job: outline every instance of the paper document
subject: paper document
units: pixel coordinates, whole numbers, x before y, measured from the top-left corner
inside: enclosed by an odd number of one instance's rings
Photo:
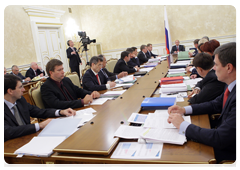
[[[168,69],[169,74],[171,72],[183,72],[187,71],[183,68],[180,68],[176,69]]]
[[[41,157],[46,157],[50,156],[53,152],[53,149],[56,147],[66,139],[66,137],[65,136],[53,137],[52,137],[48,136],[50,137],[33,137],[33,139],[29,142],[14,152],[14,154],[25,155]]]
[[[116,132],[115,131],[114,136],[127,139],[138,139],[140,137],[140,133],[144,130],[143,127],[130,126],[126,125],[120,125]]]
[[[157,140],[149,139],[145,139],[141,137],[138,139],[138,143],[143,144],[149,143],[158,144],[163,144],[163,142]]]
[[[111,158],[126,159],[160,159],[161,157],[162,152],[163,144],[155,144],[151,143],[147,144],[140,144],[136,142],[120,142],[115,150],[112,155]]]
[[[67,118],[65,119],[54,119],[50,121],[46,127],[42,130],[38,136],[40,137],[45,136],[63,136],[67,137],[71,135],[71,134],[75,132],[78,125],[81,120],[81,119],[78,118],[74,119]]]
[[[161,97],[176,97],[176,102],[184,102],[184,99],[179,93],[177,94],[170,95],[166,94],[161,94],[160,98]]]
[[[112,100],[113,98],[114,97],[110,97],[106,98],[103,98],[93,99],[93,102],[89,104],[85,104],[84,106],[95,105],[100,105],[104,104],[107,100]]]
[[[187,91],[187,85],[184,83],[179,83],[175,84],[171,84],[161,85],[161,87],[159,91],[159,93],[164,94],[170,93],[183,92]]]
[[[135,81],[135,77],[133,75],[130,75],[126,76],[120,79],[117,79],[114,81],[121,84],[122,83],[132,82]]]
[[[128,122],[137,123],[143,124],[145,121],[148,115],[144,114],[132,113],[133,114],[129,117]]]
[[[104,95],[102,96],[107,96],[110,95],[108,96],[115,95],[121,95],[127,90],[120,90],[118,91],[108,91],[100,96]]]
[[[141,137],[145,139],[152,139],[162,141],[164,143],[168,143],[182,145],[186,142],[186,138],[185,136],[178,133],[179,130],[177,129],[168,129],[160,128],[156,129],[148,128],[141,133]]]
[[[151,71],[154,67],[149,67],[147,68],[142,68],[138,71],[147,71],[147,72]]]
[[[202,80],[202,78],[196,78],[194,79],[184,80],[184,82],[186,85],[195,86],[198,82]]]

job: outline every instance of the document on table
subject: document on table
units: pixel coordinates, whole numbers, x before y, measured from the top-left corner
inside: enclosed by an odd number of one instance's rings
[[[168,69],[168,71],[169,73],[174,72],[179,72],[177,73],[182,72],[186,72],[185,68],[179,68],[175,69]]]
[[[144,114],[132,113],[133,114],[129,117],[128,122],[135,123],[143,124],[145,121],[148,115]]]
[[[134,84],[132,83],[123,83],[121,84],[116,84],[116,86],[112,88],[111,89],[125,86],[130,87]]]
[[[183,145],[186,141],[186,137],[183,135],[179,134],[178,129],[169,129],[159,128],[155,129],[151,128],[148,128],[141,133],[141,137],[145,139],[152,139],[162,141],[164,143],[168,143],[172,144]]]
[[[35,156],[40,157],[46,157],[50,156],[53,152],[53,149],[56,147],[66,139],[66,137],[64,136],[53,137],[47,136],[49,137],[33,137],[33,139],[29,142],[20,148],[15,151],[14,154],[23,155]]]
[[[184,102],[184,98],[187,97],[187,92],[178,92],[177,94],[173,94],[171,95],[162,93],[161,96],[162,97],[176,97],[176,102]]]
[[[127,90],[121,90],[117,91],[108,91],[100,96],[112,96],[110,95],[114,96],[117,95],[121,95]]]
[[[126,139],[137,139],[140,137],[140,133],[145,129],[142,127],[131,126],[125,125],[120,125],[119,127],[114,134],[114,136]]]
[[[162,152],[163,144],[155,144],[151,143],[145,144],[140,144],[136,142],[120,142],[115,150],[112,155],[111,158],[126,159],[160,159],[161,157]]]
[[[38,136],[40,137],[45,136],[63,136],[67,137],[69,136],[75,132],[77,127],[81,120],[81,119],[78,118],[74,119],[70,118],[67,118],[63,119],[54,119],[50,121],[46,127],[42,130]]]
[[[113,98],[114,97],[111,97],[107,98],[103,98],[93,99],[93,102],[89,104],[85,104],[84,106],[95,105],[100,105],[104,104],[107,100],[112,100]]]
[[[138,71],[147,71],[147,72],[151,71],[154,67],[148,67],[146,68],[142,68]]]
[[[146,119],[146,120],[143,127],[146,128],[176,128],[171,122],[170,125],[167,121],[168,117],[169,117],[168,110],[156,110],[155,113],[149,113],[147,118]],[[183,116],[183,119],[188,122],[191,123],[191,121],[190,116]]]
[[[194,79],[184,80],[184,83],[187,85],[196,85],[200,80],[201,82],[202,78],[196,78]]]
[[[159,93],[164,94],[172,93],[181,92],[186,92],[187,90],[187,85],[184,83],[179,83],[177,84],[173,84],[161,85],[161,87],[159,91]]]

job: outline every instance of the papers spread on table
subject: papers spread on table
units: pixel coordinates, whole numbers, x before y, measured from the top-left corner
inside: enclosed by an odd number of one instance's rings
[[[92,103],[86,104],[83,106],[96,105],[100,105],[104,104],[107,100],[111,100],[114,98],[112,97],[105,97],[103,98],[93,99]]]
[[[184,80],[184,82],[186,85],[190,85],[190,87],[195,87],[195,86],[198,82],[202,80],[202,78],[196,78],[194,79]]]
[[[146,114],[132,113],[133,114],[129,117],[128,122],[135,123],[143,124],[145,121],[147,117],[147,115]]]
[[[146,144],[142,144],[135,142],[120,142],[115,150],[112,155],[111,158],[126,159],[160,159],[161,157],[162,152],[163,144],[156,144],[150,143]]]
[[[187,92],[176,92],[178,93],[167,94],[163,93],[162,92],[161,97],[176,97],[176,102],[184,102],[184,98],[188,97],[187,96]]]
[[[115,131],[114,136],[127,139],[138,139],[140,137],[140,133],[144,130],[143,127],[132,126],[124,125],[120,125],[116,132]]]
[[[29,142],[20,148],[15,151],[14,154],[23,155],[33,156],[42,157],[48,157],[53,153],[53,149],[56,147],[66,139],[66,137],[64,136],[57,136],[53,137],[47,136],[49,137],[33,137],[33,139]]]
[[[136,79],[133,75],[129,75],[122,78],[118,79],[116,79],[115,82],[120,84],[125,83],[133,83],[137,80]]]
[[[147,72],[151,71],[154,67],[149,67],[147,68],[142,68],[138,71],[147,71]]]

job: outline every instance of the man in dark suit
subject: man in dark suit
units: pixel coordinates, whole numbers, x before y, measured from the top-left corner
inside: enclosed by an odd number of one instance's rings
[[[44,75],[45,77],[45,73],[43,69],[39,66],[38,66],[36,62],[32,62],[31,65],[31,67],[27,70],[26,75],[26,77],[30,77],[32,79],[37,76],[43,77]]]
[[[194,104],[190,106],[182,107],[176,105],[169,107],[168,111],[169,115],[168,122],[172,124],[179,129],[179,133],[186,136],[188,139],[214,147],[215,157],[218,163],[224,160],[236,160],[236,43],[232,42],[223,45],[219,47],[214,51],[215,57],[215,63],[214,70],[215,68],[218,80],[228,84],[223,94],[218,97],[214,100],[207,102],[199,104]],[[190,114],[194,115],[199,114],[207,114],[205,113],[213,114],[218,113],[222,113],[218,119],[217,127],[213,129],[205,129],[189,123],[183,120],[182,114]]]
[[[67,56],[68,59],[69,57],[69,65],[71,69],[71,72],[77,72],[77,73],[80,79],[80,72],[79,65],[82,63],[76,48],[72,46],[74,46],[74,44],[72,40],[68,40],[67,43],[67,45],[70,47],[66,50]]]
[[[90,61],[90,64],[91,68],[86,71],[83,77],[83,81],[82,79],[83,85],[83,89],[91,91],[99,91],[109,89],[113,87],[115,87],[116,83],[114,82],[109,81],[107,77],[105,76],[101,70],[102,68],[103,62],[102,58],[95,56],[93,56]]]
[[[30,121],[30,116],[36,118],[44,118],[60,116],[68,116],[75,115],[76,113],[77,112],[71,109],[70,108],[65,110],[47,109],[41,109],[26,102],[25,98],[22,95],[25,90],[23,86],[19,77],[9,74],[4,76],[4,141],[33,133],[37,132],[39,130],[44,128],[51,120],[52,119],[48,119],[40,123],[31,124]]]
[[[129,73],[133,73],[140,70],[139,69],[137,66],[133,67],[128,66],[127,62],[130,60],[130,53],[126,51],[124,51],[121,53],[121,57],[116,64],[114,68],[114,73],[119,73],[123,71],[125,71]]]
[[[196,55],[193,61],[193,63],[198,73],[202,78],[203,76],[203,80],[199,81],[196,86],[195,89],[198,89],[193,91],[189,96],[189,97],[195,94],[192,98],[188,99],[191,104],[207,102],[208,101],[214,100],[214,99],[222,94],[224,90],[224,88],[226,84],[222,82],[218,81],[217,77],[214,70],[211,68],[214,66],[214,62],[213,61],[212,56],[206,53],[198,53],[200,54]]]
[[[92,102],[93,98],[97,98],[101,96],[100,95],[97,91],[92,92],[82,89],[72,83],[72,82],[69,78],[65,77],[64,78],[63,64],[60,60],[56,59],[53,59],[48,62],[46,66],[46,70],[49,76],[49,77],[46,81],[41,87],[41,94],[44,106],[47,108],[56,108],[63,109],[71,107],[69,108],[79,108],[84,106],[84,104],[87,104]]]
[[[127,62],[128,66],[132,67],[136,67],[137,65],[137,68],[140,67],[140,64],[138,58],[136,60],[135,56],[136,57],[134,53],[134,50],[131,48],[127,48],[126,51],[130,53],[130,60]],[[138,65],[139,63],[139,66]]]
[[[17,76],[20,78],[22,78],[20,79],[24,82],[31,81],[31,78],[30,77],[26,77],[22,75],[19,71],[19,69],[17,65],[13,65],[12,68],[12,72],[10,74]]]
[[[148,43],[150,44],[147,44],[147,53],[146,51],[147,58],[155,58],[159,56],[160,56],[162,55],[157,55],[152,53],[152,44]]]
[[[195,51],[191,53],[190,51],[189,54],[191,57],[195,57],[198,53],[198,43],[200,39],[195,39],[193,43],[194,43]]]
[[[130,60],[135,63],[136,63],[139,68],[140,66],[140,62],[138,56],[137,58],[138,52],[136,47],[132,47],[133,52],[133,56]]]
[[[183,45],[179,45],[179,43],[180,43],[178,39],[177,41],[176,39],[175,44],[172,48],[171,50],[171,54],[174,54],[172,53],[176,54],[180,51],[185,51],[185,49]]]
[[[109,81],[116,81],[114,80],[119,79],[123,77],[128,75],[128,73],[126,72],[122,72],[118,74],[110,72],[106,69],[106,64],[107,62],[105,56],[101,55],[97,56],[103,59],[103,63],[102,68],[100,71],[106,76]]]
[[[137,56],[139,60],[140,64],[141,65],[146,62],[147,62],[149,58],[147,58],[146,54],[147,50],[147,46],[145,45],[141,45],[140,50],[141,50],[138,54]]]

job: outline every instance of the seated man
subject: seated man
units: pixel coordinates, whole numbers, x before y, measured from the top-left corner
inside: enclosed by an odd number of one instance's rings
[[[32,79],[35,77],[40,75],[40,77],[46,76],[45,75],[45,73],[43,69],[39,66],[38,66],[36,62],[32,62],[31,65],[31,67],[27,70],[26,75],[26,77],[30,77]]]
[[[130,53],[126,51],[124,51],[121,53],[121,57],[116,64],[114,68],[114,73],[119,73],[123,71],[125,71],[129,73],[133,73],[137,71],[139,71],[139,70],[138,66],[132,67],[128,66],[127,62],[130,60]]]
[[[211,68],[214,66],[214,62],[213,61],[212,56],[206,53],[198,53],[195,57],[193,61],[193,63],[198,73],[202,78],[203,76],[203,80],[199,81],[196,86],[192,93],[189,96],[189,97],[195,94],[189,101],[191,104],[207,102],[208,101],[214,100],[214,99],[222,94],[224,90],[224,88],[226,84],[222,82],[218,81],[217,77],[214,70]]]
[[[153,54],[152,51],[152,44],[148,43],[150,44],[147,44],[147,53],[146,54],[148,58],[155,58],[159,56],[161,55],[159,55]]]
[[[182,107],[175,105],[168,108],[169,117],[168,122],[173,124],[177,128],[179,129],[179,133],[186,136],[190,140],[191,140],[211,146],[214,148],[215,156],[217,163],[221,162],[223,160],[236,160],[236,43],[232,42],[223,45],[217,48],[214,52],[215,58],[214,60],[215,64],[214,69],[215,69],[218,80],[228,84],[223,94],[218,97],[214,100],[207,102],[199,104],[194,104],[190,106]],[[212,114],[221,113],[220,117],[217,120],[217,127],[213,129],[205,129],[189,123],[183,120],[182,115],[185,114],[195,115],[200,114],[205,114],[207,113]]]
[[[90,64],[91,68],[86,71],[83,77],[82,84],[83,82],[83,89],[91,91],[99,91],[109,89],[113,87],[115,87],[116,83],[114,82],[108,81],[108,78],[104,75],[102,71],[100,71],[102,68],[103,62],[102,58],[95,56],[93,56],[90,60]]]
[[[140,50],[141,50],[138,54],[137,56],[139,60],[140,64],[141,65],[146,62],[148,61],[148,59],[146,55],[147,50],[147,46],[145,45],[141,45]]]
[[[193,43],[194,43],[195,51],[191,53],[190,51],[189,53],[190,57],[195,57],[198,53],[198,43],[200,39],[195,39]]]
[[[135,63],[136,63],[138,67],[140,67],[140,63],[138,57],[137,58],[138,52],[136,47],[132,47],[133,52],[133,56],[130,60]]]
[[[22,75],[19,71],[19,69],[17,65],[13,65],[12,68],[12,72],[10,74],[17,76],[20,78],[22,78],[20,79],[24,82],[29,81],[31,81],[31,78],[30,77],[26,77]]]
[[[103,72],[103,73],[107,78],[107,79],[111,81],[116,81],[114,80],[119,79],[123,77],[128,75],[128,73],[126,72],[122,72],[118,74],[110,72],[106,69],[106,64],[107,62],[105,56],[101,55],[97,56],[103,59],[103,63],[102,67],[101,72]]]
[[[134,52],[132,48],[127,48],[126,51],[130,53],[130,59],[127,63],[129,67],[136,67],[137,66],[138,68],[138,65],[136,61]]]
[[[22,95],[25,90],[23,86],[19,77],[9,74],[6,75],[4,75],[4,142],[10,139],[11,139],[34,133],[45,127],[51,120],[52,119],[48,119],[40,123],[31,124],[30,121],[30,116],[36,118],[44,118],[60,116],[68,116],[75,115],[76,113],[77,112],[71,109],[70,108],[65,110],[47,109],[40,109],[37,107],[29,104]]]
[[[79,108],[84,106],[84,104],[87,104],[92,102],[93,98],[97,98],[101,96],[100,95],[97,91],[92,92],[82,89],[72,83],[72,82],[68,77],[64,77],[63,62],[57,59],[52,59],[47,63],[46,68],[47,73],[49,76],[46,81],[41,87],[41,94],[44,106],[47,108],[52,108],[65,109],[70,107],[71,108]]]
[[[180,51],[185,51],[185,49],[183,45],[179,45],[179,43],[180,43],[178,39],[177,41],[176,39],[175,44],[172,48],[171,50],[171,54],[174,54],[172,53],[176,54]]]

